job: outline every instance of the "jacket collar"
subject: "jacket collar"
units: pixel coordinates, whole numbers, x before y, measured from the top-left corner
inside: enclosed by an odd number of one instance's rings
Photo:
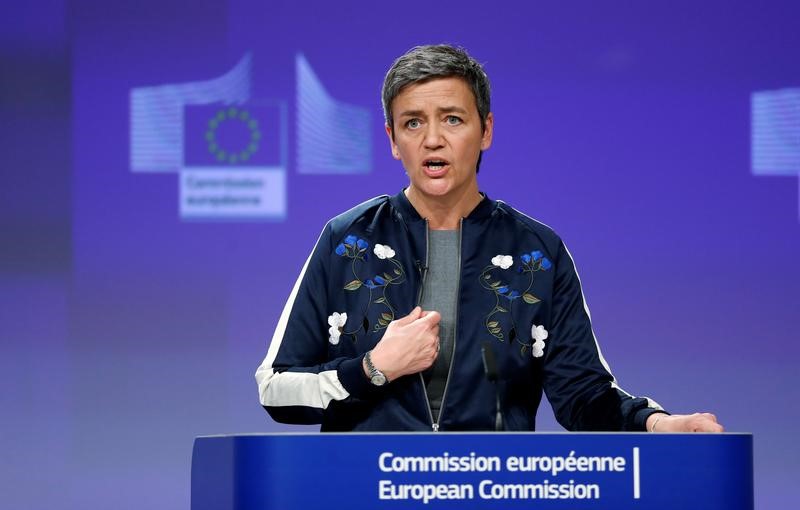
[[[402,189],[399,193],[389,198],[391,203],[406,221],[420,221],[424,220],[410,202]],[[481,192],[483,199],[478,204],[465,218],[465,220],[479,220],[491,216],[497,204],[497,202],[489,198],[486,193]]]

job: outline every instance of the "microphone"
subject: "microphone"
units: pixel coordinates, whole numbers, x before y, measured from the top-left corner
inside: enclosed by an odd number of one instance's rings
[[[481,346],[481,351],[485,374],[488,381],[494,385],[496,397],[496,409],[495,430],[500,431],[504,429],[501,403],[497,380],[498,376],[497,365],[491,343],[490,341],[484,341]]]

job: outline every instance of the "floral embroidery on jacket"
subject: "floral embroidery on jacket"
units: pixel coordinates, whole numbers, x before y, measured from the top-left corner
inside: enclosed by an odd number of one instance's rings
[[[388,262],[391,266],[387,270],[366,279],[359,275],[359,267],[370,258],[368,253],[369,243],[365,240],[349,234],[335,249],[335,253],[340,256],[351,260],[351,271],[354,278],[343,286],[344,290],[354,292],[366,288],[369,294],[366,306],[363,311],[363,319],[357,328],[347,331],[342,330],[341,334],[350,335],[355,342],[356,336],[362,329],[365,333],[370,331],[370,325],[368,314],[370,307],[374,304],[383,306],[386,310],[381,312],[377,322],[373,325],[373,331],[378,331],[388,326],[391,321],[395,320],[396,312],[387,295],[387,289],[392,285],[400,285],[406,281],[404,270],[400,262],[395,259],[396,252],[388,245],[376,244],[373,249],[374,255],[380,260]]]
[[[344,326],[347,320],[347,314],[344,312],[341,313],[335,312],[328,317],[329,331],[329,342],[333,345],[337,345]]]
[[[536,326],[538,325],[533,324],[531,330],[531,335],[534,340],[532,347],[532,353],[533,357],[543,357],[545,344],[544,340],[548,338],[548,331],[542,325]]]
[[[516,290],[500,276],[494,274],[498,269],[504,271],[514,266],[514,258],[509,255],[497,255],[491,259],[491,264],[486,266],[479,275],[479,281],[481,286],[495,295],[495,305],[492,309],[484,318],[484,325],[488,333],[501,341],[505,341],[506,336],[497,314],[509,313],[511,327],[507,333],[509,341],[515,341],[521,346],[520,352],[523,356],[530,346],[534,358],[543,356],[544,342],[548,334],[543,326],[532,325],[530,341],[520,338],[517,332],[517,328],[512,306],[514,301],[521,298],[524,303],[531,305],[541,302],[539,298],[529,292],[534,282],[534,273],[541,271],[548,271],[552,266],[552,262],[539,251],[522,254],[519,258],[520,262],[517,273],[528,275],[527,287],[523,290]],[[505,299],[508,303],[502,302],[501,298]]]

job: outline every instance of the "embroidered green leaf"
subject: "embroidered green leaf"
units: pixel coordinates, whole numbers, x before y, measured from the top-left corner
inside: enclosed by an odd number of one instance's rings
[[[491,274],[485,274],[483,278],[489,280],[487,279],[491,279]]]
[[[496,306],[496,311],[501,312],[506,312],[509,311],[500,306]]]
[[[373,302],[377,304],[385,303],[386,301],[384,297],[380,297],[374,301]]]
[[[522,297],[525,302],[529,304],[534,304],[539,302],[541,300],[529,293],[525,293]]]
[[[520,350],[520,354],[523,356],[525,356],[527,351],[527,345],[522,345]]]
[[[344,289],[349,291],[353,291],[356,290],[362,286],[362,282],[359,280],[354,280],[345,285]]]
[[[497,321],[489,321],[487,324],[488,327],[493,328],[497,327],[499,324],[499,322]]]
[[[385,319],[381,318],[380,318],[378,322],[379,325],[384,327],[388,325],[388,323]],[[377,331],[378,327],[376,324],[376,329]]]
[[[392,276],[385,272],[383,274],[384,279],[388,281],[392,281]]]
[[[402,274],[400,270],[396,268],[395,268],[393,272],[397,275],[398,275],[398,276]]]
[[[490,329],[491,333],[496,334],[501,332],[501,328],[497,327],[490,327]]]
[[[390,314],[385,312],[381,314],[381,319],[387,322],[387,323],[392,321],[393,320],[393,316]]]
[[[490,283],[490,285],[493,288],[499,288],[501,284],[501,282],[499,281],[497,281]]]

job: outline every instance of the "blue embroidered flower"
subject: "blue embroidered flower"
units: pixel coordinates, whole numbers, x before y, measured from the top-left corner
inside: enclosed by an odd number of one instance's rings
[[[499,294],[504,294],[508,292],[508,286],[502,286],[497,289],[497,292],[501,293]]]
[[[379,286],[375,284],[372,279],[369,279],[364,282],[364,285],[371,289],[374,289],[378,287]]]
[[[525,272],[533,272],[541,270],[547,271],[552,267],[552,263],[548,258],[543,255],[542,251],[538,250],[534,250],[528,254],[523,254],[519,257],[522,261],[522,265],[518,268],[518,272],[522,273]]]
[[[367,241],[361,239],[354,235],[349,235],[345,237],[344,241],[335,247],[335,252],[337,255],[353,259],[359,259],[366,261],[368,257],[366,252],[369,245]]]
[[[380,276],[375,276],[374,280],[378,285],[382,285],[386,284],[386,280]]]
[[[512,290],[507,294],[504,296],[511,301],[515,299],[520,297],[521,295],[518,291],[514,290]]]

